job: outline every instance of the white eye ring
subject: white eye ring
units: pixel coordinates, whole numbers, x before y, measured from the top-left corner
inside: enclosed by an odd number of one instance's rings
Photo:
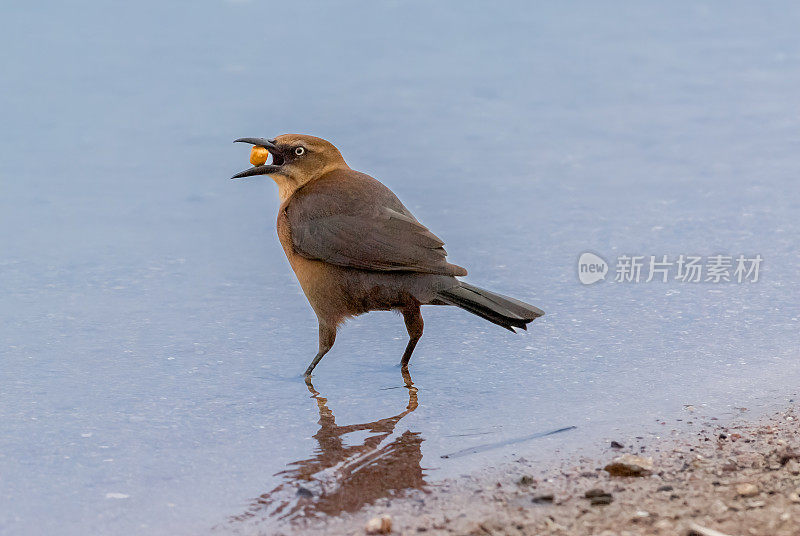
[[[295,155],[300,156],[301,156],[305,153],[305,149],[302,147],[296,147],[294,151]]]

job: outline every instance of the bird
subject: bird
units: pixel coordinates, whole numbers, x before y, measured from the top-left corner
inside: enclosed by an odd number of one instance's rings
[[[267,175],[277,184],[280,201],[276,225],[278,238],[303,291],[318,319],[319,336],[318,351],[304,373],[306,380],[335,343],[338,328],[349,318],[376,310],[395,310],[402,314],[409,337],[400,365],[406,371],[415,348],[423,333],[422,305],[443,305],[456,306],[513,332],[515,328],[527,329],[527,324],[544,314],[542,310],[525,302],[472,285],[457,278],[467,276],[467,270],[448,261],[443,241],[417,220],[390,189],[373,177],[350,168],[337,148],[327,140],[309,135],[285,134],[272,138],[238,138],[235,142],[252,144],[251,167],[230,178],[235,179]],[[255,155],[265,149],[272,156],[271,164]]]

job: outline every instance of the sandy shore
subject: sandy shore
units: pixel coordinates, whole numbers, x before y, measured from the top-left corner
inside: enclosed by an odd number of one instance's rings
[[[692,429],[675,430],[669,439],[651,440],[619,438],[619,444],[609,444],[598,458],[578,458],[538,471],[523,459],[490,475],[447,481],[423,491],[413,491],[402,497],[380,500],[355,513],[319,520],[308,520],[285,530],[282,534],[366,534],[365,524],[377,516],[391,516],[392,534],[547,535],[731,535],[800,536],[800,435],[797,412],[794,408],[759,419],[740,418],[724,426],[700,417]],[[604,468],[623,455],[636,456],[643,476],[613,476]]]

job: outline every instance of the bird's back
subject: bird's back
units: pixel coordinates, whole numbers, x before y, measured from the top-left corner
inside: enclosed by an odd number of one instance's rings
[[[305,257],[347,267],[378,271],[419,272],[446,275],[466,275],[466,270],[447,261],[443,242],[416,219],[389,188],[370,176],[353,170],[338,169],[320,177],[297,190],[280,209],[290,229],[291,242],[295,252]]]

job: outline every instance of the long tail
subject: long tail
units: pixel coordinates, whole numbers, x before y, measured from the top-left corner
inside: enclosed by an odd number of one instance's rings
[[[543,315],[543,310],[518,300],[471,285],[460,281],[460,285],[438,292],[439,299],[448,304],[457,306],[514,332],[514,327],[527,329],[526,324]]]

